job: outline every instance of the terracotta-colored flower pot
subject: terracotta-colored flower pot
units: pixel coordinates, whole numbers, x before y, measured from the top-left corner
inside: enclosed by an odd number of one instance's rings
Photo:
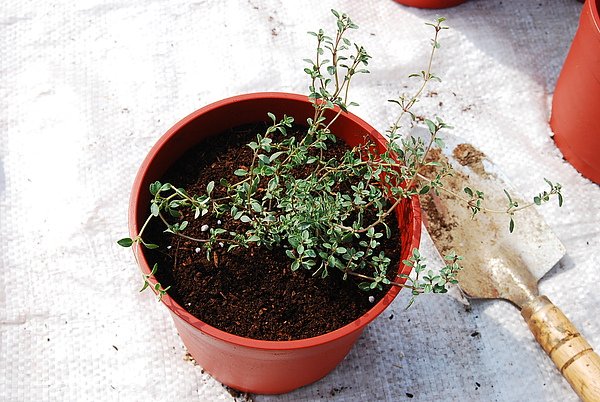
[[[419,8],[436,9],[453,7],[463,3],[467,0],[394,0],[398,3],[409,6]]]
[[[565,158],[582,174],[593,181],[600,184],[600,30],[600,0],[587,0],[584,5],[580,19],[579,26],[559,77],[553,97],[551,118],[550,123],[556,143],[561,150]]]
[[[283,393],[313,382],[328,374],[347,354],[362,332],[365,326],[379,315],[395,298],[400,289],[394,286],[372,309],[355,321],[330,333],[307,339],[291,341],[269,341],[249,339],[224,332],[205,323],[193,316],[167,295],[161,300],[169,309],[182,340],[195,360],[210,374],[223,383],[242,391],[265,394]],[[219,134],[229,128],[243,124],[261,121],[268,121],[267,112],[272,112],[279,118],[286,114],[294,117],[297,123],[302,123],[315,112],[306,96],[281,93],[256,93],[226,99],[207,106],[184,118],[163,135],[150,151],[139,170],[133,186],[130,204],[129,219],[131,237],[136,235],[148,214],[150,195],[148,190],[150,183],[156,180],[187,150],[210,136]],[[401,260],[407,259],[413,249],[419,245],[421,225],[420,207],[417,198],[405,200],[398,209],[398,224],[401,229]],[[363,141],[364,136],[369,135],[381,148],[386,140],[369,125],[352,114],[342,114],[332,126],[332,131],[350,145],[355,145]],[[144,274],[150,274],[150,266],[142,248],[135,248],[135,256]],[[400,264],[399,273],[410,273],[410,268]]]

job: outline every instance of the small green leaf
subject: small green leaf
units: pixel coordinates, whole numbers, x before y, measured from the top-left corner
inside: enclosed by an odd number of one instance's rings
[[[214,188],[215,183],[214,181],[210,181],[207,185],[207,194],[210,195]]]
[[[154,183],[150,184],[150,191],[152,195],[156,195],[160,189],[162,185],[159,181],[155,181]]]
[[[248,174],[247,170],[243,169],[238,169],[234,171],[234,174],[237,176],[246,176]]]
[[[125,247],[131,247],[133,243],[133,240],[130,238],[124,238],[117,241],[117,242],[120,246]]]
[[[437,130],[437,128],[434,122],[428,119],[425,119],[425,122],[430,132],[430,133],[435,134]]]
[[[258,157],[259,160],[263,163],[267,165],[270,164],[270,159],[267,155],[261,154],[259,154]]]
[[[514,230],[515,224],[513,219],[511,216],[509,224],[509,231],[511,234]]]
[[[157,204],[153,202],[151,205],[150,209],[151,213],[152,216],[157,217],[159,214],[159,208]]]
[[[283,154],[283,152],[279,151],[274,153],[270,156],[269,161],[272,162],[277,159],[277,158]]]
[[[257,202],[252,202],[251,205],[252,209],[256,212],[260,213],[262,210],[262,206]]]
[[[392,233],[390,228],[384,221],[383,224],[385,228],[386,232],[386,236],[387,238],[391,238]]]
[[[366,282],[362,282],[357,286],[363,291],[369,291],[371,290],[370,283]]]
[[[288,241],[291,246],[295,248],[299,245],[299,239],[296,237],[294,236],[292,236],[288,238]]]

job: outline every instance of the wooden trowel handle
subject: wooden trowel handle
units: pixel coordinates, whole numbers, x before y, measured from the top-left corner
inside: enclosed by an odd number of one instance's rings
[[[539,296],[523,307],[521,313],[534,336],[581,399],[586,402],[600,402],[600,357],[592,348],[566,316],[545,296]]]

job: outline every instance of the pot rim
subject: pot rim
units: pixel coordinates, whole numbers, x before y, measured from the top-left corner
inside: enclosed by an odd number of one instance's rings
[[[587,0],[587,3],[589,3],[589,8],[591,15],[592,20],[592,24],[594,25],[597,32],[600,33],[600,15],[599,10],[600,4],[600,0]]]
[[[206,335],[238,346],[247,348],[278,351],[314,347],[346,336],[364,327],[384,311],[391,303],[400,291],[400,287],[392,286],[382,299],[363,315],[350,323],[333,331],[314,337],[288,341],[276,341],[253,339],[232,334],[219,329],[208,324],[195,317],[173,299],[168,293],[162,297],[162,302],[169,310]],[[207,105],[193,112],[176,123],[164,134],[160,138],[147,154],[136,175],[132,188],[128,218],[131,237],[136,236],[140,229],[136,219],[139,196],[140,192],[146,190],[140,188],[149,165],[169,140],[183,127],[198,116],[213,110],[236,102],[267,98],[308,102],[308,96],[281,92],[257,92],[230,97]],[[413,211],[411,249],[419,245],[421,234],[421,211],[418,197],[414,196],[410,201],[410,206]],[[145,274],[151,273],[150,265],[140,247],[138,243],[134,247],[134,255],[138,264]],[[351,113],[343,114],[361,126],[365,131],[384,141],[384,137],[371,126],[357,116]],[[399,274],[409,274],[411,269],[400,261]],[[156,279],[151,276],[150,281],[152,285],[156,284]]]

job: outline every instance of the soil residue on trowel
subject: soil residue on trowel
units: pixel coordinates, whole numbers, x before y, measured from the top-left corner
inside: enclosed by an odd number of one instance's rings
[[[450,213],[441,201],[440,197],[444,197],[449,196],[442,192],[438,196],[432,192],[419,197],[424,214],[423,215],[424,222],[430,235],[437,243],[451,245],[453,242],[452,230],[457,226],[456,217]],[[444,165],[449,164],[446,157],[439,148],[431,149],[427,157],[427,161],[435,161],[440,162]],[[435,177],[437,168],[431,165],[425,165],[422,170],[422,174],[433,179]],[[452,190],[457,190],[453,176],[448,176],[443,180]],[[460,174],[459,172],[453,172],[453,175]]]
[[[420,197],[425,225],[437,249],[443,257],[452,250],[465,259],[462,263],[464,269],[458,273],[457,278],[464,293],[473,297],[494,298],[501,297],[510,299],[513,293],[506,284],[516,283],[519,290],[528,278],[517,268],[526,266],[522,259],[525,253],[538,252],[535,248],[520,245],[531,239],[531,234],[521,238],[518,234],[504,235],[508,230],[503,214],[495,214],[493,210],[502,212],[506,206],[506,200],[502,191],[506,184],[499,178],[487,157],[471,145],[464,143],[433,156],[440,164],[427,166],[423,171],[430,180],[440,179],[443,185],[440,189],[436,185],[433,191]],[[468,201],[474,199],[463,191],[465,187],[485,194],[485,201],[474,220]],[[530,229],[539,235],[540,231],[535,229],[536,224],[530,224]],[[453,170],[446,170],[445,164],[452,166]]]
[[[453,241],[452,231],[457,225],[455,217],[450,215],[440,201],[438,196],[432,194],[419,197],[424,214],[423,215],[428,232],[434,241],[438,244],[451,245]],[[447,252],[449,248],[442,250],[443,252]]]
[[[471,144],[464,143],[459,145],[454,149],[453,154],[454,158],[463,166],[467,166],[471,168],[474,172],[483,177],[487,177],[487,172],[486,172],[482,162],[486,155],[471,145]]]
[[[451,195],[441,190],[438,195],[431,193],[419,197],[424,214],[423,215],[428,232],[437,245],[441,252],[449,252],[454,241],[452,233],[458,226],[457,217],[446,206],[449,202],[462,203]],[[483,177],[489,176],[484,167],[483,161],[487,156],[469,143],[461,143],[454,148],[452,155],[457,163],[468,168],[477,175]],[[442,180],[444,187],[451,191],[462,194],[463,188],[470,183],[470,176],[458,170],[451,169],[451,174],[446,176]],[[437,161],[450,167],[448,158],[438,149],[431,149],[426,161]],[[435,178],[437,168],[433,166],[425,166],[422,172],[426,177]]]

